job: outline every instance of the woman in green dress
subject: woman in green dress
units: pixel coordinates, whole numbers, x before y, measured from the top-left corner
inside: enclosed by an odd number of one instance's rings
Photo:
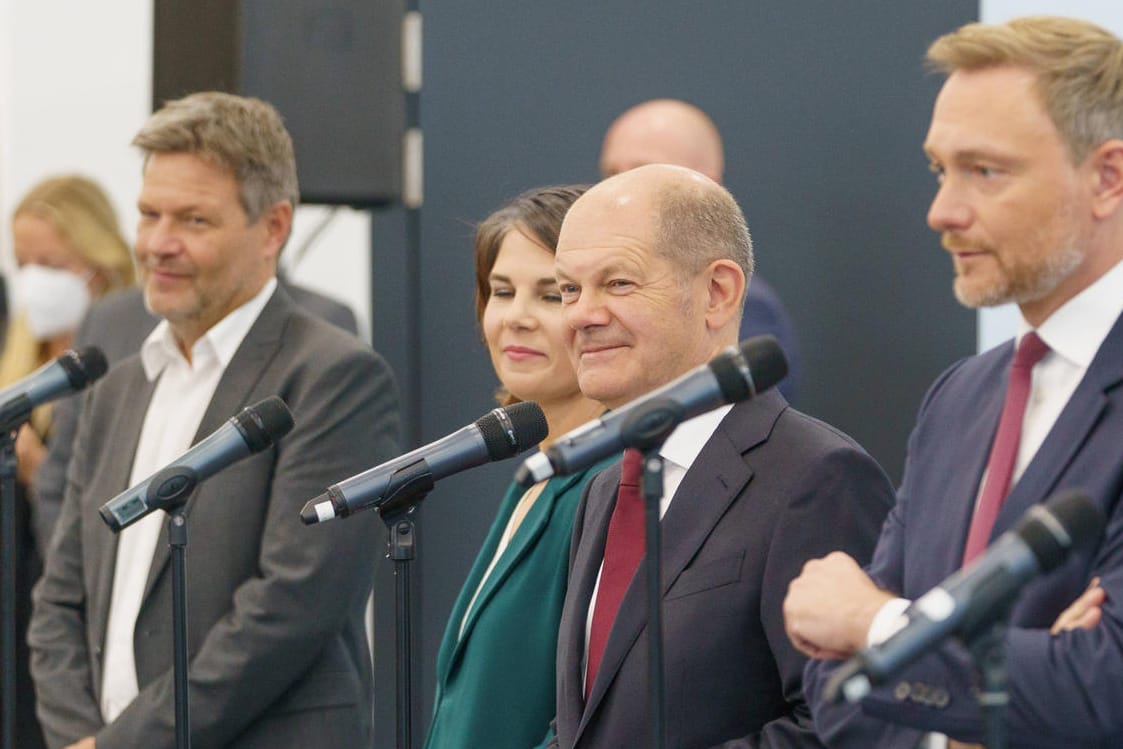
[[[558,625],[566,589],[569,544],[577,505],[586,481],[612,459],[579,474],[557,477],[525,489],[511,485],[454,606],[438,653],[436,702],[427,741],[427,749],[528,749],[544,742],[555,710],[555,655]],[[586,189],[582,186],[538,188],[518,196],[483,221],[476,232],[476,313],[500,384],[499,401],[503,406],[520,401],[537,401],[547,417],[550,432],[541,446],[604,412],[604,406],[583,396],[565,346],[566,331],[553,266],[559,228],[568,208]]]

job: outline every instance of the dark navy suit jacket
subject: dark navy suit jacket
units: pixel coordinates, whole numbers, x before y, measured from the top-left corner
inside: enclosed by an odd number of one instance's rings
[[[1087,492],[1109,518],[1104,540],[1093,549],[1075,554],[1055,572],[1027,584],[1013,611],[1008,639],[1010,745],[1021,747],[1123,747],[1123,506],[1123,348],[1123,318],[1117,321],[1048,436],[1005,501],[993,529],[992,540],[1012,528],[1028,508],[1061,490],[1078,488]],[[937,380],[926,397],[910,441],[905,473],[897,504],[887,520],[869,570],[879,585],[913,600],[959,569],[973,506],[1003,402],[1013,343],[957,363]],[[981,715],[972,692],[975,672],[963,646],[951,642],[866,699],[862,709],[824,705],[820,695],[835,663],[814,660],[804,678],[819,729],[831,747],[912,747],[925,729],[972,741],[981,741]],[[1092,575],[1100,575],[1107,595],[1102,624],[1091,630],[1078,630],[1051,637],[1048,629],[1059,613],[1085,589]]]
[[[784,631],[781,605],[789,584],[806,561],[839,548],[867,560],[892,498],[892,487],[876,462],[849,438],[830,427],[789,408],[781,395],[771,390],[730,410],[686,473],[663,520],[663,611],[668,747],[820,748],[800,686],[805,658],[792,647]],[[588,704],[583,699],[583,667],[586,615],[601,562],[620,477],[619,463],[590,481],[577,514],[567,593],[558,636],[558,686],[557,745],[563,748],[600,749],[654,746],[649,726],[645,576],[642,566],[628,588],[610,634]]]

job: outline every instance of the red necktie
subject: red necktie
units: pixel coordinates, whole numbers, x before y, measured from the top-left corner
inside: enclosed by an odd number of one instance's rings
[[[997,514],[1009,490],[1018,452],[1023,420],[1030,390],[1032,368],[1049,352],[1049,347],[1033,332],[1029,332],[1020,341],[1012,363],[1005,402],[988,462],[984,487],[973,517],[964,551],[963,564],[968,564],[983,552],[988,544]]]
[[[607,640],[624,594],[644,554],[645,547],[644,504],[641,496],[640,485],[643,463],[642,455],[638,450],[629,448],[623,454],[621,479],[615,508],[609,523],[602,569],[589,638],[585,688],[586,700],[591,692]]]

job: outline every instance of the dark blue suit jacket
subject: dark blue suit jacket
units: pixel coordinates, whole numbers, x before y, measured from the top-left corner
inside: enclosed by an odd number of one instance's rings
[[[1027,509],[1061,490],[1077,488],[1087,491],[1109,519],[1105,538],[1095,549],[1075,554],[1058,570],[1027,585],[1013,611],[1008,639],[1010,745],[1021,747],[1123,747],[1123,506],[1123,387],[1123,319],[1119,319],[1057,421],[1006,500],[998,516],[991,539],[1012,528]],[[1010,343],[956,364],[937,380],[926,397],[910,442],[905,474],[896,505],[885,525],[869,572],[881,585],[907,598],[916,599],[959,568],[973,506],[1003,402],[1006,378],[1014,345]],[[831,747],[912,747],[923,730],[936,730],[971,742],[981,740],[981,714],[971,691],[975,672],[963,647],[951,642],[935,654],[925,657],[892,683],[866,699],[862,710],[822,704],[821,693],[835,663],[812,661],[804,678],[818,728]],[[1050,635],[1048,629],[1059,613],[1085,589],[1092,575],[1100,575],[1107,594],[1103,622],[1097,628]]]
[[[839,548],[867,560],[892,498],[892,488],[879,466],[846,435],[788,407],[781,394],[771,391],[732,407],[685,475],[662,522],[663,615],[668,747],[722,747],[729,749],[820,748],[800,686],[805,658],[793,648],[784,631],[781,605],[789,584],[807,561]],[[582,692],[586,617],[600,566],[620,476],[619,463],[590,481],[578,511],[570,560],[569,584],[558,635],[558,684],[557,745],[564,749],[606,749],[653,746],[649,716],[645,575],[642,565],[628,588],[610,634],[587,705]]]

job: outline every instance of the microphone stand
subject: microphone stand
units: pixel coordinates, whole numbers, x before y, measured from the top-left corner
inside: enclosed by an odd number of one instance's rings
[[[418,546],[414,514],[416,507],[435,486],[433,476],[424,458],[396,471],[390,482],[393,489],[378,507],[378,511],[388,530],[388,557],[394,561],[395,581],[396,657],[396,749],[412,749],[412,563],[416,557]]]
[[[18,536],[16,532],[16,482],[18,467],[15,445],[17,431],[6,430],[0,433],[0,570],[0,600],[3,608],[0,657],[0,689],[2,693],[2,704],[0,708],[0,724],[2,728],[0,747],[7,749],[15,749],[16,696],[17,634],[16,589],[18,556],[16,546]]]
[[[642,488],[645,505],[645,537],[646,553],[644,561],[647,579],[648,641],[651,722],[655,749],[663,749],[666,745],[665,688],[661,594],[662,588],[660,506],[663,494],[664,460],[659,454],[661,443],[656,446],[642,450],[643,460]]]
[[[684,413],[681,405],[670,399],[654,399],[635,410],[621,425],[621,435],[625,444],[639,449],[643,455],[642,491],[645,505],[645,558],[649,673],[649,705],[654,749],[666,749],[666,714],[663,639],[660,505],[663,497],[663,476],[664,462],[659,452],[666,439],[683,420]]]
[[[18,557],[17,546],[16,516],[18,461],[15,446],[19,428],[30,419],[32,408],[31,401],[25,393],[0,405],[0,604],[3,614],[0,618],[0,706],[0,749],[15,749],[16,727],[17,604],[16,595]]]
[[[186,548],[188,540],[187,524],[184,509],[182,505],[168,513],[167,534],[171,555],[173,598],[173,627],[176,745],[178,749],[190,749],[190,720],[188,684],[187,606],[186,595]]]
[[[198,473],[192,467],[172,465],[162,470],[151,478],[146,502],[149,506],[165,510],[168,515],[166,527],[172,573],[175,734],[177,749],[191,749],[189,708],[186,576],[186,551],[188,535],[185,505],[199,481]]]
[[[988,749],[1005,749],[1008,745],[1008,734],[1005,719],[1005,711],[1009,701],[1007,686],[1008,677],[1006,651],[1006,637],[1008,630],[1007,613],[965,642],[982,679],[982,685],[977,698],[982,709],[984,726],[984,746]]]

